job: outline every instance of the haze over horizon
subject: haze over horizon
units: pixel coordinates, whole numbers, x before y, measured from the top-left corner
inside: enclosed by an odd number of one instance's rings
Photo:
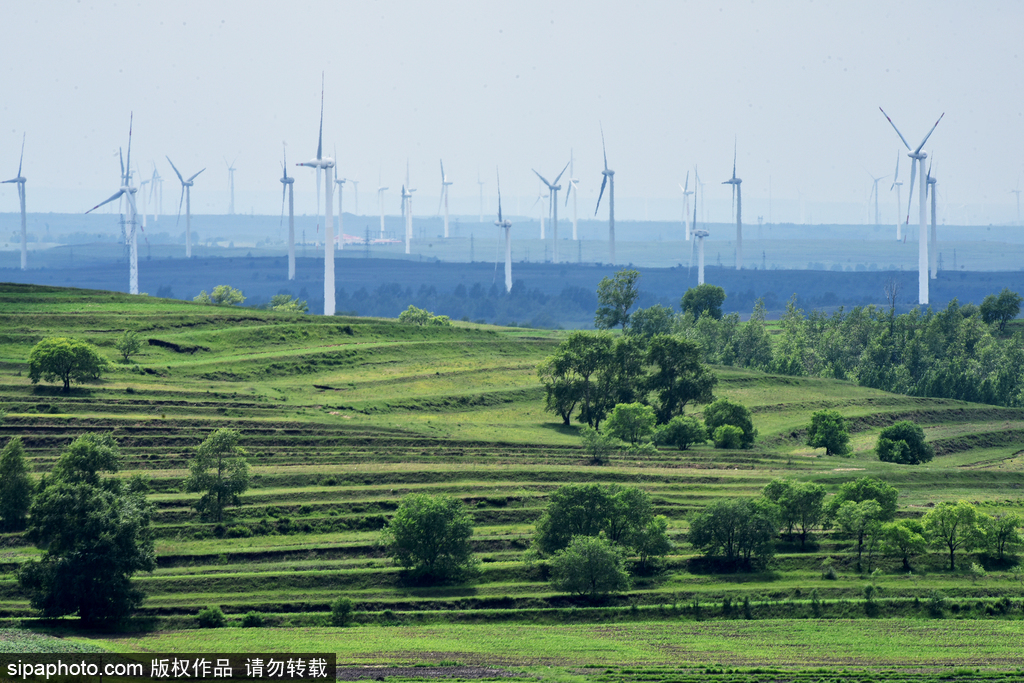
[[[744,180],[744,222],[866,222],[870,175],[881,176],[879,205],[883,224],[895,218],[895,199],[888,189],[898,153],[905,213],[910,165],[899,139],[877,109],[881,104],[913,146],[944,111],[945,117],[925,148],[935,160],[941,222],[969,224],[1016,222],[1014,194],[1024,172],[1024,77],[1016,33],[1024,23],[1024,4],[989,2],[980,9],[954,2],[828,4],[795,2],[649,3],[631,7],[610,2],[506,5],[463,2],[308,3],[287,7],[271,3],[187,2],[152,6],[19,4],[6,8],[8,32],[2,44],[6,91],[0,135],[0,178],[14,177],[24,132],[28,211],[81,213],[117,188],[117,149],[126,146],[129,115],[134,111],[133,158],[148,178],[156,161],[164,181],[164,213],[175,214],[180,188],[164,156],[170,156],[186,176],[206,166],[192,191],[194,213],[224,213],[228,204],[227,163],[236,158],[236,212],[279,214],[282,140],[288,143],[288,165],[315,156],[321,77],[325,73],[324,152],[338,150],[339,176],[358,179],[360,214],[375,214],[377,179],[388,188],[386,212],[396,215],[408,158],[416,215],[433,215],[437,209],[441,157],[451,178],[451,213],[472,216],[479,212],[478,171],[484,183],[485,211],[494,211],[494,167],[501,166],[504,200],[514,213],[536,215],[537,180],[530,168],[555,176],[573,152],[580,185],[579,217],[592,216],[600,181],[602,123],[616,182],[617,218],[677,219],[683,205],[678,185],[697,164],[704,180],[709,221],[728,222],[733,141],[738,145],[737,175]],[[297,213],[315,213],[314,174],[293,167]],[[18,211],[15,186],[1,185],[0,213]],[[345,210],[352,210],[351,186],[346,185]]]

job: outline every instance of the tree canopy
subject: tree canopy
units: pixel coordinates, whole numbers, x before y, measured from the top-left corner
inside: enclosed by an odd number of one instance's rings
[[[707,403],[713,400],[713,389],[718,380],[708,367],[701,362],[699,347],[692,340],[666,335],[657,335],[651,338],[645,359],[651,368],[645,387],[657,397],[657,419],[660,424],[668,423],[675,416],[682,415],[687,403]]]
[[[219,522],[223,521],[223,511],[226,506],[239,504],[240,495],[248,489],[250,478],[249,468],[246,460],[247,452],[238,445],[241,437],[238,431],[222,427],[209,435],[200,445],[189,467],[189,475],[185,482],[186,492],[203,494],[194,504],[197,511]]]
[[[558,551],[551,560],[551,570],[552,582],[556,589],[577,595],[587,597],[593,600],[608,594],[628,589],[630,585],[630,579],[625,567],[624,553],[620,547],[599,536],[577,536],[572,539],[568,546]]]
[[[825,409],[814,412],[808,431],[806,444],[814,448],[825,448],[827,456],[832,455],[845,455],[849,453],[849,430],[846,420],[838,411]]]
[[[980,306],[980,313],[986,324],[997,324],[999,331],[1004,332],[1008,322],[1019,315],[1021,304],[1024,300],[1019,294],[1008,289],[1004,288],[999,295],[987,295]]]
[[[962,500],[956,502],[944,501],[939,503],[925,514],[923,521],[924,526],[931,536],[934,545],[947,548],[949,555],[949,567],[951,571],[955,570],[955,554],[958,549],[969,549],[980,543],[983,538],[983,532],[977,511],[973,505],[966,501]]]
[[[728,561],[761,562],[770,559],[774,553],[773,541],[778,529],[778,507],[763,499],[716,500],[691,516],[688,540],[699,551],[709,556],[717,556]]]
[[[0,453],[0,531],[19,531],[25,527],[26,515],[31,503],[32,485],[25,462],[24,448],[20,437],[15,436],[8,441]]]
[[[129,362],[131,356],[137,354],[141,348],[141,340],[136,332],[132,330],[126,330],[118,339],[115,343],[115,347],[122,356],[124,363]]]
[[[235,289],[228,285],[217,285],[209,295],[204,289],[200,294],[193,298],[193,301],[197,303],[221,305],[241,305],[246,299],[241,290]]]
[[[703,411],[705,424],[709,433],[713,438],[717,429],[725,425],[731,425],[741,430],[742,434],[740,441],[742,448],[748,448],[752,445],[757,433],[753,425],[750,410],[743,405],[726,398],[721,398],[708,405]]]
[[[417,578],[435,581],[446,581],[460,579],[472,566],[472,554],[470,540],[473,529],[473,519],[460,500],[447,495],[409,494],[403,498],[396,513],[382,533],[381,539],[388,555]]]
[[[622,403],[614,406],[605,423],[605,429],[607,433],[621,440],[635,445],[653,433],[656,421],[654,409],[638,402],[632,403]]]
[[[76,339],[67,337],[49,337],[38,342],[29,353],[29,376],[33,384],[37,383],[42,379],[46,381],[61,381],[65,392],[70,391],[70,385],[72,381],[79,383],[98,379],[107,362],[92,345]]]
[[[597,293],[599,307],[595,315],[595,326],[599,329],[610,329],[620,325],[625,330],[629,324],[630,318],[629,310],[635,303],[639,295],[637,284],[641,274],[637,271],[630,269],[624,269],[617,272],[613,278],[604,277],[599,283]]]
[[[726,297],[725,290],[721,287],[705,283],[689,289],[685,293],[681,301],[681,307],[683,311],[691,314],[694,319],[699,319],[705,311],[711,318],[719,321],[722,317],[722,305]]]
[[[931,461],[934,457],[934,450],[925,440],[923,429],[911,421],[901,421],[882,429],[876,447],[876,453],[881,461],[913,465]]]

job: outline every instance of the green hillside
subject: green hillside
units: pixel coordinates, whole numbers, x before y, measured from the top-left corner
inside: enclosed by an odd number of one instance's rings
[[[896,395],[834,380],[777,376],[719,367],[717,393],[750,406],[759,435],[753,450],[665,449],[652,456],[615,455],[608,466],[592,466],[575,431],[547,412],[535,366],[553,351],[564,333],[457,323],[452,328],[423,328],[381,319],[310,316],[204,305],[106,292],[0,284],[0,442],[22,436],[36,477],[48,471],[64,446],[84,431],[111,432],[125,456],[120,477],[140,473],[150,478],[159,569],[135,578],[148,596],[139,614],[151,629],[193,628],[198,609],[219,604],[233,623],[249,610],[263,612],[270,626],[327,627],[330,602],[342,594],[355,601],[357,624],[545,623],[737,618],[721,607],[750,599],[754,619],[807,619],[813,590],[825,601],[825,617],[864,617],[863,586],[874,583],[890,617],[927,619],[926,602],[936,589],[948,596],[950,616],[981,619],[1021,617],[1020,583],[1010,564],[991,565],[985,574],[948,573],[938,551],[915,562],[916,573],[907,575],[896,558],[876,557],[874,577],[855,573],[851,538],[827,532],[807,549],[783,542],[770,569],[750,574],[692,573],[694,550],[683,541],[689,513],[720,497],[752,497],[772,478],[787,477],[822,483],[833,493],[841,483],[865,475],[878,476],[900,489],[899,515],[919,516],[937,502],[966,498],[990,514],[1021,510],[1024,479],[1024,410]],[[637,579],[631,591],[597,605],[576,601],[550,587],[544,565],[523,561],[549,492],[567,482],[624,482],[648,490],[677,544],[662,573]],[[451,493],[469,505],[475,518],[474,549],[481,562],[479,578],[466,585],[408,586],[376,542],[403,494],[422,491]],[[241,431],[254,477],[250,489],[222,527],[199,519],[182,484],[195,449],[212,430],[229,426]],[[26,358],[40,338],[70,335],[96,345],[112,363],[102,380],[63,393],[59,385],[29,382]],[[878,462],[872,450],[881,428],[902,418],[921,423],[938,457],[914,468]],[[12,575],[20,562],[39,554],[20,534],[0,534],[0,626],[33,616]],[[826,406],[841,411],[852,425],[853,458],[828,457],[802,444],[811,413]],[[114,342],[126,329],[138,330],[144,348],[129,364],[118,363]],[[822,578],[823,558],[834,558],[839,580]],[[138,645],[152,651],[174,643]]]

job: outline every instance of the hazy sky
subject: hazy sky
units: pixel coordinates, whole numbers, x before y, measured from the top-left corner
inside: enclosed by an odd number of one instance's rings
[[[107,3],[86,1],[6,3],[0,48],[3,98],[0,122],[0,176],[14,176],[24,131],[29,211],[82,211],[112,193],[118,185],[116,150],[127,143],[129,112],[134,112],[133,158],[148,178],[155,160],[165,180],[164,212],[176,212],[179,191],[165,154],[187,175],[207,166],[193,189],[194,212],[217,213],[227,210],[227,161],[236,158],[236,209],[276,214],[280,209],[281,141],[287,141],[289,165],[315,155],[322,71],[326,73],[324,150],[337,149],[340,175],[360,180],[360,212],[373,213],[379,171],[389,191],[388,212],[395,213],[408,157],[418,214],[437,211],[440,157],[452,180],[452,211],[475,214],[478,206],[477,169],[493,196],[496,164],[512,209],[518,194],[525,213],[539,189],[530,167],[554,176],[574,151],[581,188],[580,214],[592,214],[600,181],[602,121],[623,217],[643,217],[645,197],[651,219],[677,215],[685,172],[698,164],[709,200],[727,212],[734,137],[748,220],[766,211],[770,177],[775,221],[796,220],[795,201],[843,204],[863,220],[870,175],[891,175],[901,143],[878,109],[881,104],[915,147],[942,111],[946,116],[925,148],[936,155],[940,197],[952,213],[964,205],[988,205],[976,220],[1008,221],[1015,217],[1013,189],[1024,172],[1024,59],[1024,2],[864,1],[627,2],[620,0],[576,2],[241,2],[196,1]],[[298,193],[296,211],[313,213],[313,171],[291,167]],[[16,190],[7,184],[0,187],[0,212],[16,211]],[[881,182],[883,218],[894,213],[890,178]],[[901,153],[900,174],[909,183],[909,159]]]

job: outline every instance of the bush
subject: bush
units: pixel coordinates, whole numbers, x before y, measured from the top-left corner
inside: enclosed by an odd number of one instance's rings
[[[202,628],[219,628],[225,626],[225,616],[219,607],[215,606],[210,606],[200,611],[197,616],[198,625]]]
[[[339,597],[331,603],[331,622],[333,626],[343,627],[347,625],[350,620],[354,607],[352,601],[345,597]]]
[[[567,547],[559,551],[551,561],[552,583],[556,589],[593,599],[615,592],[629,589],[630,583],[629,577],[625,569],[625,561],[622,550],[601,536],[575,536]]]
[[[122,356],[124,363],[128,363],[131,356],[137,354],[141,348],[141,341],[135,331],[131,330],[126,330],[118,339],[115,343],[115,347]]]
[[[447,316],[437,316],[426,310],[417,308],[413,305],[409,305],[409,307],[399,315],[398,322],[405,324],[410,324],[424,326],[451,326],[450,318]]]
[[[723,425],[714,430],[713,441],[715,448],[724,449],[740,449],[743,445],[743,433],[740,428],[732,425]]]
[[[752,445],[757,433],[753,426],[750,411],[745,406],[724,398],[715,401],[704,409],[705,426],[713,439],[718,427],[725,425],[731,425],[740,429],[742,433],[741,446],[746,449]]]
[[[880,434],[876,447],[876,453],[881,461],[902,464],[914,465],[930,461],[934,458],[934,451],[930,445],[925,442],[923,428],[910,421],[901,421],[883,429]]]
[[[656,431],[655,438],[655,443],[659,445],[669,445],[674,446],[680,450],[686,450],[690,445],[702,444],[707,441],[707,430],[697,419],[687,416],[675,416],[665,425]]]
[[[462,501],[446,495],[409,494],[403,498],[396,513],[382,533],[381,539],[389,555],[400,565],[417,577],[441,581],[460,579],[474,564],[469,540],[473,530],[473,520]]]
[[[656,421],[655,409],[637,402],[632,403],[622,403],[615,405],[605,423],[605,428],[609,434],[621,440],[635,445],[647,437],[653,432]]]
[[[835,455],[845,455],[849,453],[849,430],[845,419],[838,411],[830,410],[821,410],[813,413],[811,423],[808,429],[807,444],[813,448],[826,448],[826,456]]]
[[[582,425],[579,429],[579,433],[584,443],[584,448],[590,454],[592,463],[599,465],[607,462],[609,456],[616,448],[616,440],[612,437],[606,434],[602,434],[588,425]]]
[[[263,626],[264,620],[263,616],[261,613],[254,611],[250,611],[243,616],[241,626],[247,628],[257,628]]]

